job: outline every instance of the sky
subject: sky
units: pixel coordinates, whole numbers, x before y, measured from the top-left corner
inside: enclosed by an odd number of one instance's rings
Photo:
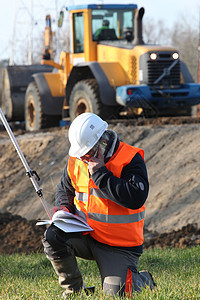
[[[31,19],[33,20],[34,28],[40,25],[43,31],[45,24],[45,17],[47,13],[56,16],[57,11],[57,16],[61,8],[70,4],[91,3],[101,4],[102,3],[133,3],[138,5],[138,7],[144,6],[145,10],[145,14],[144,18],[150,18],[155,21],[162,20],[168,28],[171,28],[176,20],[181,18],[181,16],[188,16],[196,28],[199,28],[200,18],[200,0],[135,0],[137,1],[117,0],[114,1],[110,0],[89,0],[85,1],[77,0],[23,0],[0,0],[0,59],[8,59],[12,54],[12,50],[16,49],[17,41],[24,38],[24,43],[28,44],[27,37],[27,33],[30,29]],[[26,38],[22,35],[26,32]],[[30,38],[31,34],[28,35]]]

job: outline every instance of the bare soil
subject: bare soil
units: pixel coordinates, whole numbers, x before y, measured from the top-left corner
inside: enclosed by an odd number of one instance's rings
[[[168,246],[175,247],[183,247],[200,244],[200,153],[200,122],[191,123],[186,121],[182,122],[178,119],[173,123],[168,118],[161,122],[126,122],[118,121],[117,123],[111,122],[108,127],[118,133],[120,139],[130,144],[144,149],[150,184],[150,190],[146,205],[145,232],[145,248],[157,246],[162,247]],[[42,250],[41,241],[45,228],[34,225],[38,219],[48,218],[39,198],[36,193],[16,152],[4,128],[0,124],[0,187],[1,191],[0,202],[0,253],[28,253]],[[41,179],[38,183],[43,192],[49,208],[53,207],[55,190],[66,163],[69,144],[67,136],[68,128],[66,127],[49,129],[33,133],[26,133],[22,128],[18,128],[14,125],[13,130],[14,134],[23,153],[31,169],[36,170]]]

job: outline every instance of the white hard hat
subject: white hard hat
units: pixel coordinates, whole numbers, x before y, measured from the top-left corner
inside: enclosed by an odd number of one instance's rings
[[[108,126],[107,122],[103,121],[100,117],[95,114],[91,113],[82,113],[82,114],[76,117],[70,126],[68,135],[71,146],[69,150],[69,155],[75,157],[79,158],[83,156],[92,149],[92,148],[97,142],[100,138]]]

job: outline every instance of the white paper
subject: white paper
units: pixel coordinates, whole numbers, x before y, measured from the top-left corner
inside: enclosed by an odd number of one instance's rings
[[[37,222],[36,225],[51,225],[52,223],[59,228],[65,232],[74,232],[91,231],[93,230],[83,219],[75,215],[65,211],[61,210],[59,211],[58,211],[53,215],[52,220],[42,220]]]

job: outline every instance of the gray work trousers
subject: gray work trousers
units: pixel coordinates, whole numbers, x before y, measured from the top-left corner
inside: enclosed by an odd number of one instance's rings
[[[78,257],[89,260],[95,260],[98,266],[101,275],[102,285],[104,293],[113,295],[115,294],[124,295],[128,267],[136,277],[138,276],[137,267],[139,256],[132,251],[111,246],[100,243],[93,239],[89,234],[85,235],[81,233],[66,233],[53,225],[51,225],[46,231],[43,241],[44,251],[50,261],[65,261],[66,274],[68,272],[66,262],[66,258],[68,257],[70,261],[75,261],[75,265],[74,268],[77,268],[75,257]],[[69,285],[73,286],[73,274],[67,275]],[[76,276],[77,278],[77,271]]]

